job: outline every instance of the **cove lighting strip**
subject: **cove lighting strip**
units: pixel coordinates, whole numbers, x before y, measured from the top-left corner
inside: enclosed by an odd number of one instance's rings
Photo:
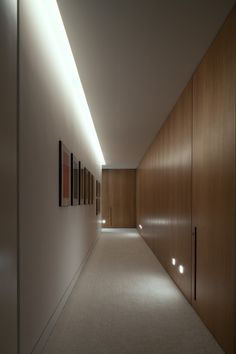
[[[56,0],[30,0],[29,5],[34,16],[37,21],[35,25],[40,26],[41,35],[47,43],[47,47],[55,59],[56,65],[59,65],[60,72],[64,79],[62,84],[65,84],[68,92],[72,98],[75,109],[79,112],[79,116],[87,137],[92,144],[95,153],[101,165],[105,165],[105,161],[97,135],[85,95],[74,58],[62,19]]]

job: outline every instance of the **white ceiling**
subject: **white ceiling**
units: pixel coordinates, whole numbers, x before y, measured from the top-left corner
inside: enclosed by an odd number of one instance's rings
[[[233,5],[234,1],[228,0],[95,0],[57,0],[70,42],[101,146],[107,164],[105,168],[136,168],[145,152],[185,86],[203,55],[209,46]]]

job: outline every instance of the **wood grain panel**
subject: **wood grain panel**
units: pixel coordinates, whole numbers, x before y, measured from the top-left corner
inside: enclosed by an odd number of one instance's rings
[[[227,353],[234,353],[234,336],[235,276],[235,83],[235,71],[236,13],[234,9],[195,73],[193,82],[194,92],[193,127],[193,226],[197,228],[196,265],[196,300],[193,301],[194,305],[201,317]]]
[[[18,159],[17,144],[18,136],[17,127],[18,123],[17,102],[17,62],[18,58],[17,47],[17,1],[0,0],[0,5],[0,148],[0,193],[1,197],[0,212],[0,223],[1,227],[0,244],[0,304],[0,353],[9,354],[18,352],[17,344],[18,334],[17,326],[18,322],[17,315],[17,284],[18,272],[17,268],[18,246],[18,208],[17,203],[18,193],[17,189],[18,173]]]
[[[150,147],[139,167],[137,175],[137,223],[143,226],[141,233],[143,237],[190,302],[191,300],[191,188],[191,149],[192,115],[192,81],[190,81],[173,110]],[[184,266],[185,270],[184,274],[179,274],[178,267],[180,264]],[[171,263],[171,258],[176,258],[177,264],[174,268]]]
[[[102,191],[102,218],[106,220],[104,227],[112,227],[116,228],[123,227],[131,228],[136,226],[136,170],[103,170],[102,175],[102,182],[103,186]]]
[[[203,320],[226,352],[230,354],[236,353],[235,299],[236,295],[235,234],[235,124],[236,76],[236,8],[235,6],[224,25],[171,113],[143,158],[137,172],[137,223],[143,226],[140,233],[188,299],[193,305]],[[170,262],[172,257],[176,258],[178,264],[183,264],[186,272],[181,276]],[[191,238],[191,206],[192,208],[192,241]],[[194,166],[191,172],[191,162]]]

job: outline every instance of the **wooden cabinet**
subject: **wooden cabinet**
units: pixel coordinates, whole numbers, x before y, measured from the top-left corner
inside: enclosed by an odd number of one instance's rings
[[[127,170],[124,169],[120,170],[103,170],[102,175],[102,219],[106,220],[106,224],[103,225],[103,227],[125,228],[130,228],[135,227],[136,223],[136,170]]]
[[[236,32],[236,13],[234,9],[195,73],[193,81],[193,193],[192,224],[196,231],[196,244],[193,254],[195,254],[193,276],[193,304],[199,314],[227,353],[234,353],[235,279],[235,146],[235,86],[236,58],[235,54]]]

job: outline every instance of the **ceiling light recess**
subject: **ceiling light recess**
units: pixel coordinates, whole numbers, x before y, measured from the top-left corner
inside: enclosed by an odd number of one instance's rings
[[[62,80],[66,91],[71,100],[80,123],[91,145],[95,155],[101,165],[105,165],[105,161],[95,128],[88,104],[85,95],[75,61],[70,45],[63,22],[56,0],[48,0],[44,1],[29,2],[29,17],[31,20],[35,30],[37,30],[42,40],[43,45],[45,45],[45,49],[50,55],[51,60],[53,60],[54,68],[57,68],[58,74]]]

